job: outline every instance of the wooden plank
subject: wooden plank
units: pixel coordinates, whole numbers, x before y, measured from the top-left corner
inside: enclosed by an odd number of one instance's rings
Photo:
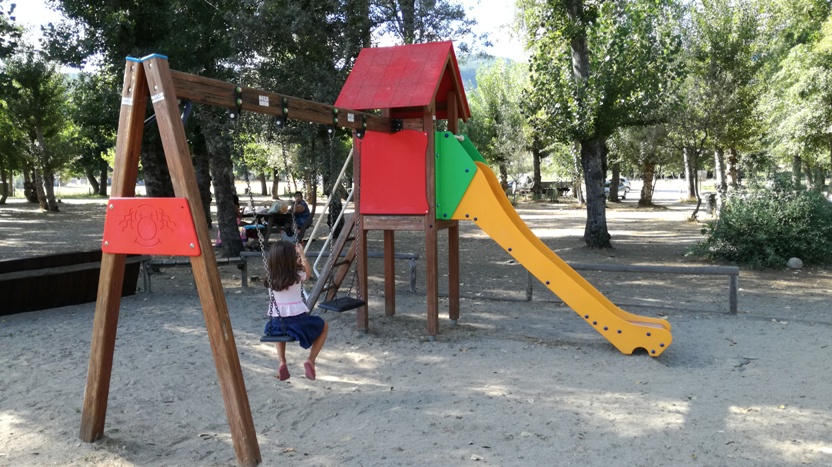
[[[86,442],[92,442],[103,437],[114,352],[118,319],[127,255],[103,253],[102,258],[91,342],[87,381],[85,391],[79,437]],[[142,136],[148,95],[143,68],[140,63],[128,60],[125,65],[122,94],[111,195],[118,197],[130,197],[135,195]]]
[[[322,124],[355,129],[361,129],[366,119],[367,130],[383,132],[391,132],[391,119],[373,114],[327,105],[274,92],[242,86],[242,110],[251,112],[283,116],[283,103],[284,97],[288,104],[288,118]],[[235,84],[176,71],[171,71],[177,98],[195,103],[204,104],[236,110]],[[267,106],[264,102],[260,98],[268,98]],[[333,119],[337,117],[337,124]]]
[[[14,280],[30,278],[45,277],[53,275],[74,273],[84,271],[93,270],[97,270],[101,268],[102,262],[90,262],[86,263],[56,267],[26,270],[0,274],[0,281]],[[151,260],[149,256],[143,255],[141,256],[134,256],[126,258],[125,264],[133,264]]]
[[[385,316],[394,316],[395,314],[395,260],[395,244],[394,231],[390,230],[385,230],[383,234],[384,262],[385,294]]]
[[[739,275],[739,267],[735,266],[661,266],[639,265],[615,264],[597,264],[575,263],[569,263],[570,267],[577,270],[617,272],[665,273],[672,274],[701,275]]]
[[[388,230],[411,231],[424,231],[425,221],[425,216],[386,216],[375,215],[371,216],[364,216],[363,219],[365,230]]]
[[[183,125],[180,119],[176,92],[167,60],[160,58],[152,58],[143,62],[169,170],[176,196],[188,199],[202,254],[191,258],[192,268],[211,346],[238,463],[253,466],[262,462],[230,319],[205,216]]]

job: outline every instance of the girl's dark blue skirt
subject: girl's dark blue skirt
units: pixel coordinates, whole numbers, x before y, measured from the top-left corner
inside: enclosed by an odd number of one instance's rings
[[[324,328],[325,322],[322,318],[308,313],[299,315],[280,318],[276,317],[272,317],[265,327],[264,333],[267,335],[288,335],[294,338],[302,348],[307,349],[311,347],[313,342],[322,334]]]

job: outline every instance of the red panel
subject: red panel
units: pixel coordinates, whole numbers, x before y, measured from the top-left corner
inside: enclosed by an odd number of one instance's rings
[[[361,144],[360,163],[360,209],[362,214],[411,215],[422,215],[428,213],[428,206],[426,190],[426,163],[427,135],[423,132],[405,130],[395,133],[384,133],[367,131]]]
[[[179,256],[199,256],[201,252],[188,202],[185,198],[111,198],[108,203],[101,250],[106,253],[125,254],[172,255]]]

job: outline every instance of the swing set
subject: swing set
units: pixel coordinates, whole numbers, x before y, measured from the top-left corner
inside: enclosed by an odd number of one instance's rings
[[[141,59],[128,58],[125,67],[112,187],[102,243],[102,260],[80,431],[80,438],[89,443],[103,437],[126,256],[132,253],[189,256],[239,465],[259,465],[261,458],[235,341],[179,109],[181,101],[271,115],[285,122],[287,118],[355,130],[353,180],[360,191],[354,197],[355,208],[332,247],[328,261],[318,280],[306,303],[311,308],[322,295],[327,299],[321,305],[337,311],[355,308],[357,330],[368,330],[367,289],[367,231],[382,230],[384,234],[385,315],[395,315],[394,231],[421,231],[425,235],[427,280],[427,332],[432,339],[438,332],[439,280],[438,231],[448,230],[448,256],[449,318],[454,322],[459,318],[459,221],[439,212],[439,206],[435,119],[447,119],[448,132],[457,133],[459,120],[470,115],[451,42],[363,49],[336,103],[332,106],[171,70],[165,56],[154,54]],[[134,198],[147,102],[152,103],[176,197],[166,199]],[[358,299],[337,296],[338,289],[354,263]],[[381,110],[381,115],[351,109]]]
[[[92,442],[103,436],[113,359],[121,294],[127,255],[137,251],[147,254],[189,256],[201,304],[238,462],[242,465],[258,465],[261,459],[227,306],[201,201],[179,108],[179,101],[225,107],[359,130],[392,131],[389,118],[313,102],[170,70],[166,56],[154,54],[141,59],[128,58],[125,67],[113,178],[102,243],[102,260],[80,432],[81,440]],[[152,102],[176,198],[135,198],[135,191],[141,146],[148,100]]]

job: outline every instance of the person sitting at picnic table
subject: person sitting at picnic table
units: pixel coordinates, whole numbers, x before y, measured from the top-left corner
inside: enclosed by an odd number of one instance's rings
[[[286,225],[286,230],[287,234],[292,235],[294,232],[295,227],[300,228],[305,224],[311,214],[308,205],[303,198],[302,192],[298,191],[294,193],[294,201],[290,208],[294,214],[294,227],[291,223],[291,219]]]

